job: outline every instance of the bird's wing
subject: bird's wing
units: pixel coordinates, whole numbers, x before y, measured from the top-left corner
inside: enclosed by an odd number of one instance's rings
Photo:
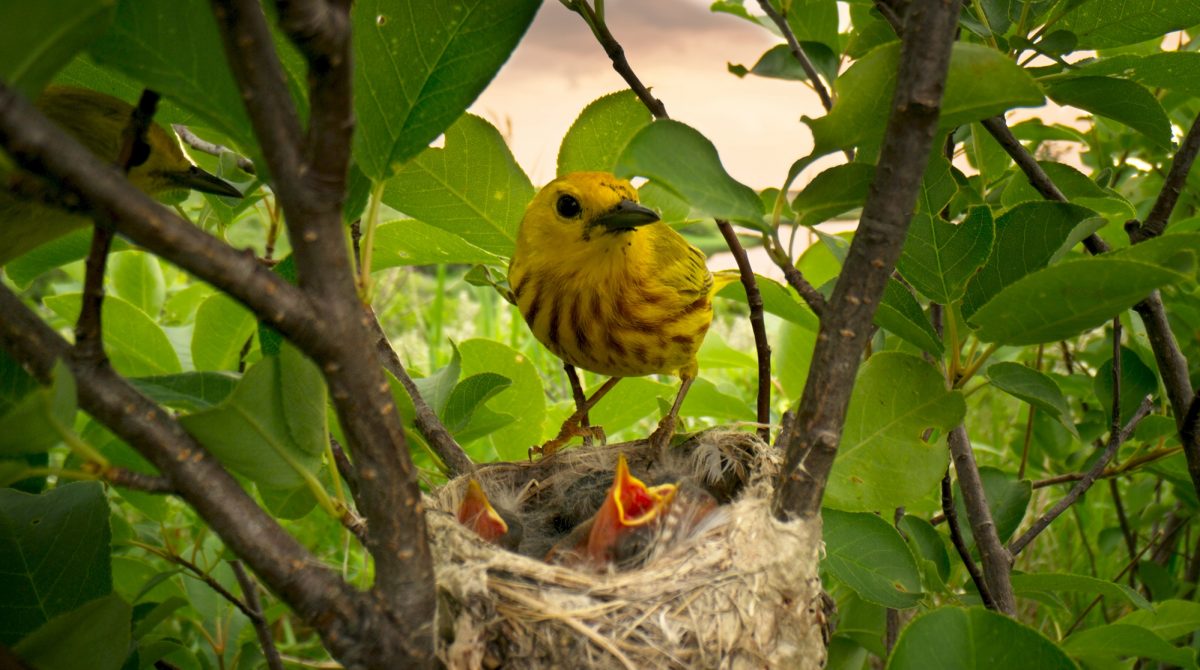
[[[713,287],[713,277],[707,268],[705,255],[697,248],[690,244],[677,232],[662,223],[660,233],[654,241],[654,251],[656,259],[656,273],[659,281],[682,294],[688,294],[700,296],[707,295]]]

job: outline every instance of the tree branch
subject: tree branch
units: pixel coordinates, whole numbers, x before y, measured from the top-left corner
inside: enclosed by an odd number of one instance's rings
[[[929,156],[938,119],[958,13],[958,1],[915,0],[908,14],[894,98],[876,173],[862,213],[858,229],[820,325],[809,374],[797,413],[797,427],[786,449],[787,453],[774,498],[774,513],[779,518],[817,516],[840,437],[853,384],[880,297],[898,259],[916,203],[917,191]]]
[[[257,585],[243,567],[240,561],[233,560],[229,563],[241,588],[245,602],[245,609],[249,611],[248,617],[252,623],[260,642],[269,670],[284,670],[282,660],[274,643],[268,623],[265,618],[258,595]]]
[[[944,517],[947,522],[952,543],[986,607],[993,610],[997,609],[996,603],[992,597],[985,581],[967,546],[958,523],[957,511],[954,502],[949,470],[941,481],[941,501]]]
[[[1010,616],[1016,616],[1016,606],[1010,578],[1012,558],[1002,544],[993,521],[971,445],[964,426],[960,425],[949,433],[948,442],[958,478],[968,516],[968,520],[983,564],[983,577],[996,610]]]
[[[1135,244],[1163,234],[1173,211],[1185,185],[1190,170],[1200,148],[1200,117],[1199,115],[1190,128],[1172,162],[1171,168],[1150,212],[1143,223],[1138,225],[1136,220],[1128,222],[1126,226],[1131,242]]]
[[[800,63],[826,111],[832,110],[833,102],[811,61],[799,43],[787,22],[786,18],[771,5],[770,0],[758,0],[759,4],[768,17],[775,23],[787,42],[790,50],[796,60]]]
[[[279,0],[280,25],[305,57],[308,65],[310,112],[307,140],[301,142],[298,120],[259,0],[214,0],[213,5],[226,54],[269,167],[275,192],[284,213],[301,286],[335,345],[314,356],[324,372],[340,421],[352,448],[360,478],[361,510],[370,528],[367,546],[375,561],[376,581],[372,591],[397,629],[378,644],[389,649],[375,664],[424,668],[434,662],[433,623],[436,611],[432,562],[417,475],[375,346],[368,333],[369,321],[358,299],[341,219],[354,125],[348,2],[325,3],[317,0]]]
[[[148,493],[167,494],[177,493],[169,478],[163,476],[139,472],[116,466],[110,466],[102,469],[101,474],[102,478],[112,485]]]
[[[588,25],[609,58],[615,71],[625,80],[630,88],[656,119],[669,118],[664,105],[659,99],[655,98],[637,76],[628,62],[623,48],[608,29],[606,23],[599,19],[587,0],[569,0],[568,8],[580,14]]]
[[[225,146],[210,142],[198,136],[186,126],[181,124],[174,124],[172,127],[183,143],[192,148],[210,155],[217,156],[227,153],[235,155],[236,166],[244,172],[251,175],[257,175],[256,168],[251,160],[234,152]]]

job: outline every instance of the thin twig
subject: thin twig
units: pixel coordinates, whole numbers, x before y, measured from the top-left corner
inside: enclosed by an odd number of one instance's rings
[[[780,474],[773,502],[774,514],[780,519],[817,516],[840,438],[851,393],[864,350],[873,330],[872,323],[880,298],[898,260],[915,206],[918,190],[931,151],[948,69],[959,5],[958,1],[915,0],[908,14],[894,96],[875,177],[861,215],[859,227],[820,324],[807,382],[797,410],[797,429],[786,448],[786,462]]]
[[[569,8],[581,15],[590,28],[609,58],[615,71],[619,74],[655,118],[667,118],[667,112],[662,101],[654,97],[632,69],[625,55],[623,47],[612,35],[605,22],[597,17],[596,13],[586,0],[571,0]]]
[[[1137,243],[1163,234],[1173,211],[1186,183],[1188,174],[1200,148],[1200,115],[1191,126],[1172,162],[1171,168],[1155,202],[1144,222],[1139,225],[1136,219],[1127,223],[1126,228],[1132,243]]]
[[[148,493],[167,494],[177,493],[174,486],[168,478],[163,476],[139,472],[116,466],[108,466],[102,470],[102,476],[104,480],[116,486]]]
[[[210,142],[198,136],[186,126],[181,124],[173,124],[172,127],[183,142],[188,146],[204,153],[219,157],[224,154],[231,154],[235,156],[236,165],[244,172],[251,175],[256,175],[256,168],[251,160],[222,145]]]
[[[1136,554],[1136,535],[1131,527],[1124,509],[1124,506],[1120,492],[1118,482],[1114,479],[1108,479],[1109,486],[1122,535],[1125,542],[1129,557],[1132,559]],[[1134,587],[1134,573],[1130,574],[1130,586]]]
[[[1180,446],[1171,448],[1157,449],[1130,459],[1119,466],[1106,469],[1097,479],[1112,479],[1134,471],[1140,466],[1160,460],[1181,452]],[[1034,490],[1060,484],[1076,482],[1082,479],[1087,474],[1082,472],[1068,473],[1034,481],[1031,486]]]
[[[962,534],[953,497],[953,491],[948,470],[941,483],[941,500],[944,517],[949,523],[948,527],[952,543],[977,590],[984,604],[988,609],[997,610],[995,602],[991,595],[983,576],[973,558]]]
[[[772,260],[782,271],[787,282],[797,293],[818,317],[822,316],[827,305],[826,299],[805,277],[779,245],[778,240],[764,235],[764,247]]]
[[[827,112],[832,109],[833,102],[828,92],[811,61],[796,38],[788,23],[786,18],[771,5],[770,0],[759,0],[759,4],[768,17],[774,22],[787,42],[791,52],[804,70],[811,84],[818,95],[824,108]]]
[[[259,597],[256,583],[245,570],[240,561],[233,560],[229,563],[242,590],[246,606],[254,614],[249,617],[253,625],[261,645],[267,665],[270,670],[283,670],[283,664],[273,639],[269,625],[264,616]]]

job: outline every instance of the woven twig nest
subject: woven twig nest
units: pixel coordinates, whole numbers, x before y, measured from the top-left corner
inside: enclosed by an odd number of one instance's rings
[[[817,570],[820,541],[820,521],[778,523],[769,512],[769,496],[781,455],[750,434],[730,431],[708,431],[671,450],[675,468],[684,467],[729,497],[688,537],[652,551],[642,566],[627,571],[588,571],[546,563],[536,527],[521,547],[526,556],[491,545],[457,522],[453,513],[466,490],[466,479],[453,480],[437,492],[428,516],[440,598],[438,654],[449,668],[821,668],[826,657],[822,633],[821,590]],[[625,453],[634,476],[650,479],[661,464],[644,441],[604,447],[573,449],[536,463],[503,463],[480,468],[476,476],[492,499],[526,514],[531,525],[554,526],[562,505],[578,504],[577,483],[611,476],[619,453]]]

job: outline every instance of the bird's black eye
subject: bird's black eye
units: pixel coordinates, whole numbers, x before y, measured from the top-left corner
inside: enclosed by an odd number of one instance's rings
[[[556,202],[556,208],[559,215],[564,218],[575,218],[581,213],[582,209],[578,200],[570,195],[561,195]]]
[[[147,142],[139,140],[133,143],[132,149],[128,165],[129,168],[134,168],[143,164],[148,160],[150,153],[150,147]]]

